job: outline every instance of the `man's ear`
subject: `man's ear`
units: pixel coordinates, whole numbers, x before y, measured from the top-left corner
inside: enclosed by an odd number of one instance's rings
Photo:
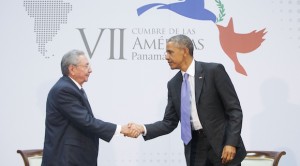
[[[184,55],[189,55],[189,49],[186,47],[183,48],[184,52]]]
[[[70,65],[68,66],[69,74],[73,76],[74,74],[75,76],[75,72],[74,69],[75,71],[75,66],[74,65]]]

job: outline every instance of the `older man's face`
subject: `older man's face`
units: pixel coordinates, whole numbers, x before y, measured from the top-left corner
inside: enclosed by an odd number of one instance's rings
[[[69,73],[71,73],[71,77],[78,83],[82,86],[84,82],[87,82],[90,74],[92,71],[91,67],[87,58],[83,55],[78,57],[78,64],[74,65],[72,65],[71,70],[73,70]]]

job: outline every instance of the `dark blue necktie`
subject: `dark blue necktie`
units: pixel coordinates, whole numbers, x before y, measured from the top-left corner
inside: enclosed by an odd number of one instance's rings
[[[82,94],[86,100],[87,101],[84,101],[89,109],[88,108],[88,112],[92,115],[93,118],[94,116],[92,112],[91,107],[88,100],[87,96],[83,88],[80,89],[80,90]]]
[[[88,99],[86,94],[83,88],[79,89],[81,90],[81,92],[86,99]]]
[[[187,145],[190,141],[192,137],[191,134],[191,124],[190,119],[191,109],[190,90],[190,86],[188,80],[188,75],[186,72],[183,77],[183,80],[181,90],[181,137],[184,143],[185,144]]]

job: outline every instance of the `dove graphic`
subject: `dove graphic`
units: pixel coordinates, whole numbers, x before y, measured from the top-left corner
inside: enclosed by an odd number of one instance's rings
[[[172,11],[182,16],[193,19],[200,20],[209,20],[215,22],[216,22],[216,18],[215,14],[208,10],[204,8],[204,0],[184,0],[186,1],[173,3],[169,4],[157,3],[148,4],[138,8],[137,11],[137,13],[139,16],[148,10],[156,6],[160,6],[156,9],[167,9]]]
[[[237,34],[234,30],[233,20],[231,17],[230,20],[227,26],[226,27],[219,25],[217,25],[219,32],[219,38],[221,46],[223,50],[226,54],[233,62],[235,66],[235,70],[239,73],[243,74],[243,75],[247,76],[247,73],[243,66],[240,63],[237,56],[237,53],[248,53],[252,51],[257,49],[265,39],[263,38],[264,36],[267,32],[265,32],[265,28],[259,31],[255,30],[249,33],[244,34],[238,33]]]
[[[221,47],[227,56],[233,61],[236,71],[241,74],[247,76],[247,72],[239,61],[237,57],[238,53],[248,53],[253,51],[257,49],[262,43],[265,39],[262,37],[267,33],[265,28],[259,31],[255,30],[249,33],[244,34],[240,33],[236,33],[234,30],[233,20],[231,17],[227,26],[223,26],[216,23],[217,19],[215,14],[210,11],[205,9],[204,0],[186,0],[182,1],[168,4],[160,3],[154,3],[145,5],[138,8],[137,11],[138,16],[142,15],[145,12],[154,7],[157,7],[157,9],[167,9],[172,11],[180,15],[191,19],[202,20],[208,20],[213,21],[216,25],[219,32],[219,39]],[[225,16],[224,9],[224,5],[218,0],[218,4],[220,12],[219,17]],[[222,17],[219,21],[224,19]]]

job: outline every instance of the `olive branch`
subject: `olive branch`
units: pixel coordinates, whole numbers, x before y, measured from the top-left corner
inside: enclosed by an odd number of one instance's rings
[[[223,19],[226,14],[225,13],[225,9],[223,3],[222,4],[221,0],[215,0],[215,2],[216,2],[219,9],[219,18],[217,18],[216,23],[219,22],[223,21]]]

